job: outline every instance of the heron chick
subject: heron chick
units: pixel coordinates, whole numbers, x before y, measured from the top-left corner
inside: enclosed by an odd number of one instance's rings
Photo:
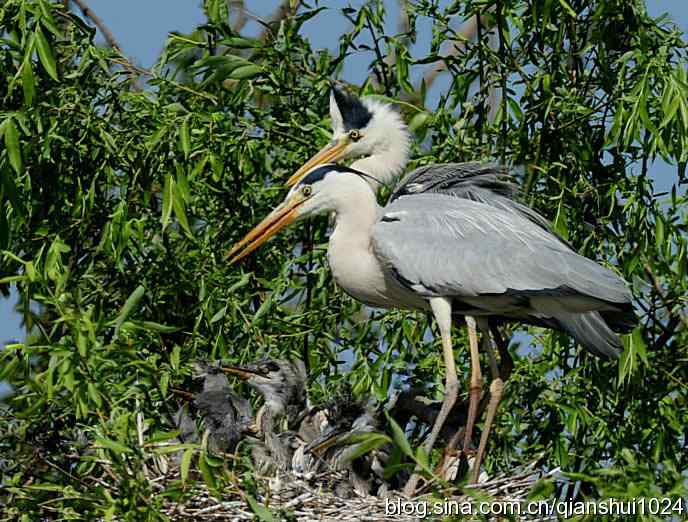
[[[264,403],[257,413],[255,423],[258,432],[262,437],[266,446],[254,445],[253,457],[263,472],[274,467],[283,471],[290,468],[294,451],[306,442],[300,441],[297,434],[293,429],[295,421],[306,407],[306,370],[302,361],[295,361],[265,358],[245,366],[223,366],[222,369],[226,374],[235,376],[244,381],[264,398]]]

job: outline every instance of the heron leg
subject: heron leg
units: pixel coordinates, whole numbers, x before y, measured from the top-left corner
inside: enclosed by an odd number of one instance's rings
[[[477,336],[477,324],[475,318],[471,316],[466,316],[465,318],[467,325],[469,337],[471,365],[471,372],[469,398],[469,408],[464,435],[463,452],[465,455],[469,452],[472,435],[477,415],[481,392],[482,382],[482,376],[479,359],[479,348]]]
[[[497,346],[500,358],[500,366],[499,375],[503,382],[506,382],[512,373],[514,365],[513,359],[508,349],[508,344],[501,335],[497,327],[492,325],[489,327],[494,341]]]
[[[480,471],[480,467],[485,451],[490,432],[503,391],[504,385],[496,359],[491,339],[489,335],[484,335],[484,344],[488,355],[492,380],[490,387],[490,397],[487,409],[487,414],[478,449],[471,474],[470,482],[474,483],[478,482]],[[481,325],[481,330],[486,333],[488,330]]]
[[[452,322],[451,311],[451,303],[447,298],[431,298],[430,304],[440,332],[443,352],[443,356],[446,372],[444,399],[430,434],[425,443],[425,451],[429,455],[450,412],[458,398],[458,382],[451,337],[451,326]],[[405,486],[404,492],[408,497],[413,495],[420,477],[417,472],[418,467]]]

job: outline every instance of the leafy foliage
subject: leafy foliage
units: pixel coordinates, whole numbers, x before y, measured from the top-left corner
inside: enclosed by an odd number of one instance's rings
[[[360,92],[397,100],[418,139],[412,164],[494,158],[526,166],[522,181],[528,198],[580,252],[616,267],[631,282],[642,319],[618,364],[590,358],[562,335],[535,329],[512,347],[517,359],[486,465],[489,471],[531,458],[577,475],[581,496],[636,495],[639,483],[652,495],[686,495],[688,384],[687,256],[685,168],[688,157],[688,88],[685,41],[667,21],[650,19],[640,0],[461,1],[442,8],[437,0],[419,0],[407,6],[408,25],[398,34],[387,33],[382,2],[341,10],[353,25],[341,38],[337,56],[312,48],[299,32],[322,8],[308,5],[268,26],[261,38],[246,38],[230,27],[225,1],[206,0],[207,24],[188,35],[171,34],[144,91],[134,90],[135,74],[117,52],[93,45],[94,32],[79,16],[48,0],[6,0],[0,7],[0,259],[0,283],[5,294],[15,284],[29,340],[3,349],[0,377],[15,388],[0,411],[1,499],[7,517],[155,519],[164,499],[183,496],[187,482],[201,475],[213,491],[240,483],[250,502],[252,482],[243,464],[221,461],[202,446],[171,447],[184,450],[182,483],[160,493],[145,478],[175,434],[171,418],[177,401],[170,388],[188,385],[192,360],[206,358],[246,362],[264,354],[307,358],[312,376],[311,393],[316,400],[346,381],[357,394],[386,399],[390,385],[412,378],[439,396],[443,374],[438,343],[427,342],[429,321],[422,315],[364,310],[334,285],[325,262],[327,221],[318,219],[282,234],[239,267],[227,267],[223,252],[282,197],[282,183],[328,136],[327,91],[351,53],[369,53],[371,76]],[[427,104],[427,85],[413,86],[419,71],[444,62],[450,81],[434,106]],[[410,50],[419,22],[428,18],[433,24],[430,52],[414,57]],[[477,42],[465,42],[451,21],[481,13]],[[660,159],[676,167],[674,178],[652,180],[647,169]],[[600,469],[614,478],[614,489],[605,485]],[[459,352],[459,368],[468,371],[468,358]],[[442,45],[463,43],[448,55]],[[653,182],[671,189],[656,194]],[[393,439],[405,439],[397,426]],[[350,370],[341,361],[354,358]]]

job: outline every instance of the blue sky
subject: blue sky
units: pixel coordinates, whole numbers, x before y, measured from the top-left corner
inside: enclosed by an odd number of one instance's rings
[[[139,65],[148,68],[155,62],[170,31],[188,32],[204,20],[200,0],[86,0],[87,4],[94,10],[114,34],[127,56]],[[303,34],[310,39],[313,47],[336,49],[338,36],[347,30],[348,23],[338,10],[345,2],[329,0],[319,3],[330,8],[309,21],[303,26]],[[17,295],[13,293],[8,299],[0,297],[0,343],[15,339],[24,339],[18,316],[13,310]],[[652,17],[667,13],[684,32],[688,34],[688,0],[647,0],[648,9]],[[343,78],[353,83],[362,83],[366,76],[369,57],[359,56],[346,61]],[[246,1],[252,15],[261,18],[268,18],[280,2],[276,0]],[[661,180],[671,179],[675,174],[675,168],[657,161],[652,169],[653,178],[659,181],[658,186],[665,190]],[[421,49],[429,45],[429,27],[420,27],[416,48]],[[246,34],[258,34],[262,28],[256,21],[249,21],[244,29]],[[397,0],[385,0],[388,12],[395,12]],[[364,0],[351,0],[348,4],[355,6],[363,5]],[[390,17],[388,30],[393,31],[396,21]],[[435,89],[442,89],[442,81],[437,81]]]

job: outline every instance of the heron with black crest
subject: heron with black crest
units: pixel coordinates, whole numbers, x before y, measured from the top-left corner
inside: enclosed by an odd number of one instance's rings
[[[334,213],[335,220],[328,247],[328,261],[336,282],[352,297],[372,307],[407,309],[432,312],[439,330],[446,372],[443,404],[425,444],[428,454],[457,398],[458,382],[452,344],[451,328],[454,321],[464,318],[468,326],[471,362],[471,402],[477,404],[474,390],[480,393],[479,349],[476,329],[487,331],[488,321],[521,323],[548,327],[568,332],[584,347],[598,355],[614,357],[621,351],[621,343],[613,329],[620,329],[635,320],[630,293],[624,281],[612,271],[576,253],[565,243],[526,216],[479,202],[440,193],[423,193],[399,197],[383,208],[379,206],[370,179],[373,174],[336,164],[327,164],[314,167],[297,181],[283,202],[230,251],[231,263],[237,262],[291,223],[318,213]],[[491,399],[472,475],[477,478],[486,440],[498,403]],[[490,343],[486,343],[491,370],[496,366]],[[412,480],[406,491],[413,494],[416,482]],[[490,386],[494,398],[501,395],[494,385]],[[476,412],[469,407],[469,421]]]

